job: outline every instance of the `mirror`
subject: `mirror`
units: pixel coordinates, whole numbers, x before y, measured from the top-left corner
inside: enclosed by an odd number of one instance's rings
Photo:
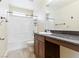
[[[67,30],[74,31],[72,30],[77,31],[79,31],[79,25],[78,27],[79,23],[79,18],[78,20],[79,16],[79,6],[78,8],[79,4],[79,0],[53,0],[48,4],[46,5],[47,9],[46,13],[49,14],[47,19],[49,20],[51,16],[52,18],[53,16],[53,24],[55,25],[51,25],[54,27],[54,30]],[[49,28],[49,25],[48,26]]]

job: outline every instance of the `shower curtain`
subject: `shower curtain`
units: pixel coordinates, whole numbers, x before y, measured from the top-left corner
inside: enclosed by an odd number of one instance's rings
[[[23,48],[27,46],[27,41],[33,40],[33,30],[34,26],[33,25],[33,21],[32,17],[25,17],[21,16],[9,15],[8,24],[8,49],[9,51],[18,49]]]

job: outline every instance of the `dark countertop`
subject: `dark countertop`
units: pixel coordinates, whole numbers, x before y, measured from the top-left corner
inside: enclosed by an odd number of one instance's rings
[[[48,37],[53,38],[60,40],[66,41],[71,43],[78,44],[79,46],[79,36],[77,35],[75,35],[63,34],[58,33],[46,34],[34,33],[36,34]]]

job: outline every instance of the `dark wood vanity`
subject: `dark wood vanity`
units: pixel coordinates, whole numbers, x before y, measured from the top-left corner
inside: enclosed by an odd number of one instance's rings
[[[51,38],[46,38],[46,37],[41,35],[35,34],[35,39],[34,43],[35,41],[34,46],[34,50],[35,48],[34,52],[36,56],[36,57],[41,58],[49,58],[47,57],[52,58],[59,58],[60,57],[59,53],[60,55],[60,46],[49,41],[46,41],[50,39]]]
[[[54,36],[54,34],[52,35],[39,34],[39,33],[36,33],[34,34],[34,53],[35,53],[35,55],[37,58],[60,58],[60,46],[63,46],[66,47],[76,51],[79,52],[79,45],[78,42],[76,43],[76,41],[73,41],[73,39],[71,39],[71,41],[68,41],[69,40],[69,38],[62,38],[57,36]],[[73,38],[73,35],[68,35],[69,37],[72,36],[72,38]],[[79,38],[78,36],[74,36],[75,37]],[[68,39],[67,41],[66,39]],[[68,33],[66,32],[66,33]],[[63,35],[64,35],[64,34]],[[66,35],[67,35],[67,34]],[[65,40],[64,39],[65,39]]]

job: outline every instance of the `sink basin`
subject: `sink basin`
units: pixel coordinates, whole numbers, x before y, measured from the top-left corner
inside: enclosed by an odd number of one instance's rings
[[[39,34],[53,34],[50,32],[39,32]]]

